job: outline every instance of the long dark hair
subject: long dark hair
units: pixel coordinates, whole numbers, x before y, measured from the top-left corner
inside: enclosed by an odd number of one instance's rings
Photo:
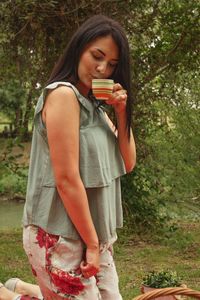
[[[131,90],[130,62],[129,53],[129,46],[127,38],[125,33],[123,29],[119,23],[108,17],[103,15],[95,15],[82,24],[75,33],[68,44],[58,62],[55,66],[47,83],[48,84],[52,83],[56,81],[66,81],[70,82],[75,85],[76,85],[79,79],[78,76],[78,66],[81,55],[88,44],[94,40],[100,37],[104,37],[110,35],[113,39],[117,45],[119,50],[119,60],[117,66],[111,77],[116,83],[120,83],[127,92],[128,97],[126,109],[126,125],[129,137],[130,135],[131,122],[132,112],[132,102],[133,102]]]

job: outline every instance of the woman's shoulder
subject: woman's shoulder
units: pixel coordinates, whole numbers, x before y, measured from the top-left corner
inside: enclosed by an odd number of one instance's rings
[[[53,89],[49,89],[48,91],[48,95],[54,96],[55,98],[55,96],[62,97],[70,96],[75,97],[75,95],[73,89],[71,87],[64,85],[61,85],[57,86],[57,87]]]
[[[42,95],[45,102],[47,98],[47,97],[53,99],[53,100],[56,98],[68,99],[73,99],[73,101],[78,101],[81,105],[81,110],[83,106],[86,110],[90,111],[91,109],[91,105],[89,101],[84,97],[82,96],[76,86],[69,82],[58,81],[49,84],[45,87]]]
[[[64,82],[58,81],[60,82],[54,82],[47,85],[44,89],[44,90],[49,91],[55,91],[55,93],[62,94],[64,93],[65,95],[66,92],[72,94],[73,92],[73,91],[77,90],[75,86],[69,82]]]
[[[45,101],[50,99],[56,99],[54,98],[64,99],[69,98],[74,99],[76,98],[77,100],[78,92],[74,86],[71,83],[67,82],[55,82],[46,86],[44,90],[44,94]]]

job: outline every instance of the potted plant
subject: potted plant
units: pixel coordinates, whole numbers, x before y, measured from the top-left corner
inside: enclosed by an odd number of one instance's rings
[[[166,271],[162,270],[164,271],[157,271],[159,272],[152,271],[146,274],[146,275],[143,279],[141,291],[144,293],[152,290],[158,288],[177,287],[178,287],[182,286],[181,282],[181,278],[177,275],[177,272],[168,270]],[[171,296],[163,296],[155,298],[155,299],[164,300],[172,300],[176,299],[175,297],[170,295]]]

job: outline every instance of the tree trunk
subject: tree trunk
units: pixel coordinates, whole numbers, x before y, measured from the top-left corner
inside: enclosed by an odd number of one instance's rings
[[[22,139],[24,141],[28,141],[30,137],[29,130],[28,126],[29,124],[30,119],[32,110],[32,105],[33,89],[31,88],[27,97],[26,102],[26,108],[24,113],[24,117],[23,119],[21,131]]]

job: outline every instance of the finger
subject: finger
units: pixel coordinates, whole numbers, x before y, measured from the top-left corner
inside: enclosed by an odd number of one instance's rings
[[[80,266],[81,269],[84,269],[87,265],[85,261],[81,261]]]
[[[119,102],[123,102],[126,103],[127,99],[127,95],[128,94],[124,93],[120,95],[119,94],[118,100]]]
[[[82,269],[81,267],[81,272],[84,277],[87,278],[94,276],[98,273],[99,270],[95,269],[97,268],[93,268],[89,267],[91,268],[87,267],[89,268],[87,268]]]
[[[91,266],[88,266],[81,268],[81,272],[84,273],[96,274],[99,270],[100,269]]]
[[[127,99],[127,95],[125,94],[118,94],[117,96],[116,94],[114,98],[114,94],[110,99],[106,101],[106,103],[112,105],[112,104],[116,104],[120,102],[125,102],[126,104]]]
[[[113,99],[117,98],[122,95],[126,95],[127,97],[127,91],[124,89],[120,90],[118,90],[118,91],[113,93],[111,97],[111,99]]]
[[[87,279],[95,275],[96,274],[92,274],[89,272],[84,272],[82,273],[85,278]]]
[[[127,91],[124,89],[120,89],[122,90],[118,90],[116,93],[116,94],[121,95],[127,95]]]
[[[82,274],[85,278],[89,278],[96,275],[98,272],[96,271],[85,271],[87,272],[82,272]]]
[[[87,279],[91,277],[90,274],[86,273],[82,273],[85,278]]]
[[[122,90],[123,88],[121,84],[117,83],[115,84],[114,84],[113,88],[113,92],[115,92],[119,90]]]
[[[88,263],[86,264],[85,262],[81,262],[80,267],[83,272],[89,272],[87,271],[92,272],[94,271],[95,272],[99,270],[100,269]]]

